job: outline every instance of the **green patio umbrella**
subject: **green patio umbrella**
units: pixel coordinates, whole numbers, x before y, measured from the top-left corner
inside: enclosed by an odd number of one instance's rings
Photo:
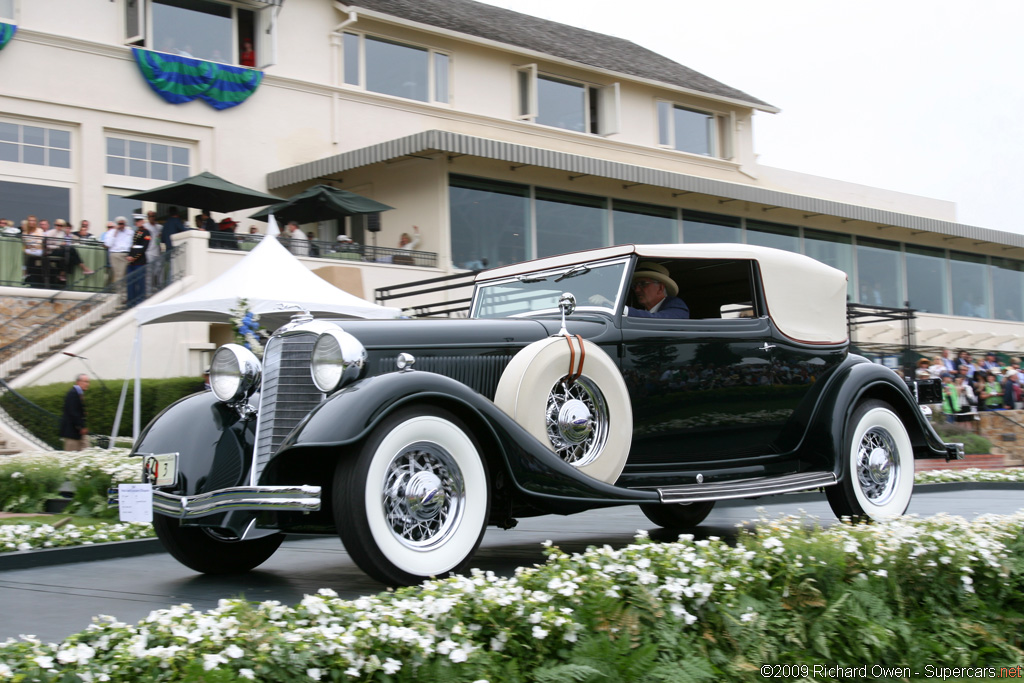
[[[280,202],[282,198],[232,183],[209,172],[204,172],[173,183],[130,195],[125,198],[193,208],[207,209],[223,213]]]
[[[282,202],[261,210],[249,217],[256,220],[266,221],[272,213],[279,222],[295,221],[299,223],[308,223],[339,218],[351,215],[376,213],[393,209],[392,207],[354,193],[320,184],[312,187]]]

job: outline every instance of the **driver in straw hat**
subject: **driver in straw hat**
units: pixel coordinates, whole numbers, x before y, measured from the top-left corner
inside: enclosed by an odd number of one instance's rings
[[[637,306],[627,306],[627,314],[632,317],[689,319],[689,309],[686,303],[677,296],[679,289],[677,284],[669,275],[668,269],[660,264],[648,261],[639,264],[633,275],[631,287]]]

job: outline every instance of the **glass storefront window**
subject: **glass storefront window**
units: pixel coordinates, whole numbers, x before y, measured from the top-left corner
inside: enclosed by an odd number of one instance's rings
[[[688,243],[740,243],[742,238],[739,218],[727,216],[688,211],[683,210],[683,242]]]
[[[607,202],[605,198],[538,188],[535,194],[537,257],[541,257],[607,246]]]
[[[798,230],[794,227],[774,224],[751,220],[747,220],[746,242],[750,244],[778,249],[796,253],[800,252]]]
[[[34,215],[39,219],[46,219],[52,224],[58,217],[70,221],[70,192],[68,188],[16,182],[0,181],[0,205],[2,209],[3,217],[14,221],[16,226],[29,215]]]
[[[1024,262],[996,258],[992,258],[991,270],[992,280],[994,317],[1001,320],[1024,321]]]
[[[138,200],[131,200],[127,199],[123,196],[115,194],[107,194],[107,221],[114,221],[117,217],[122,216],[128,219],[129,226],[133,226],[133,219],[135,214],[142,215],[143,211],[142,201]],[[104,231],[101,228],[100,233]]]
[[[853,288],[854,279],[852,238],[850,236],[810,229],[804,229],[804,254],[837,269],[841,270],[847,274],[848,290],[848,297],[851,301],[854,295]]]
[[[619,200],[613,200],[613,244],[658,244],[678,242],[677,230],[676,209]]]
[[[991,318],[989,296],[987,259],[983,256],[958,252],[950,252],[950,265],[952,288],[953,314],[966,317]]]
[[[449,183],[452,259],[454,267],[472,270],[509,264],[529,259],[530,209],[529,186],[453,175]]]
[[[902,262],[899,243],[858,237],[857,248],[858,302],[864,304],[900,308],[904,307]]]
[[[940,249],[913,246],[909,244],[905,246],[909,306],[919,311],[943,314],[949,314],[949,307],[947,301],[947,262],[944,250]]]

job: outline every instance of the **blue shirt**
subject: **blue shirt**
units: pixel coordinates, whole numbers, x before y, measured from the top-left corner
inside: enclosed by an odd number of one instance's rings
[[[661,303],[657,311],[652,312],[630,306],[627,306],[629,317],[646,318],[679,319],[689,319],[689,306],[678,297],[667,297]]]

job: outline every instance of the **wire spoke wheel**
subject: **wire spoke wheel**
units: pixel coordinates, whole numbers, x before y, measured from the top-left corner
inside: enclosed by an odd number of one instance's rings
[[[458,524],[465,509],[465,482],[461,471],[451,455],[435,444],[419,443],[411,445],[392,460],[387,469],[382,499],[383,511],[389,527],[397,540],[408,548],[423,549],[443,543]]]
[[[884,505],[894,493],[901,474],[897,448],[893,436],[883,428],[876,427],[869,430],[863,435],[858,451],[856,472],[861,490],[868,499],[876,505]]]
[[[913,449],[907,429],[890,404],[879,400],[867,400],[860,404],[853,412],[845,428],[846,437],[842,460],[839,464],[839,482],[825,489],[831,507],[837,516],[871,520],[883,520],[903,515],[909,505],[914,487],[914,459]]]
[[[584,377],[574,381],[563,378],[553,386],[548,396],[545,414],[545,422],[548,437],[556,454],[566,462],[577,467],[588,465],[600,454],[607,440],[609,429],[608,406],[600,389],[588,378]]]

